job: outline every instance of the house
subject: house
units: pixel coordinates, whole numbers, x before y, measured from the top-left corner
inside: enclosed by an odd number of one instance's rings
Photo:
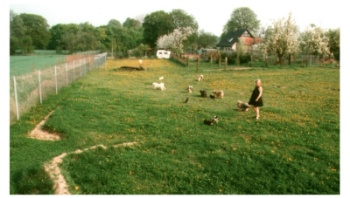
[[[217,45],[218,50],[228,52],[236,52],[237,50],[237,45],[239,42],[243,42],[243,45],[248,47],[248,48],[252,46],[258,42],[261,42],[261,39],[257,39],[246,29],[241,29],[239,30],[230,32],[222,36],[221,39]]]

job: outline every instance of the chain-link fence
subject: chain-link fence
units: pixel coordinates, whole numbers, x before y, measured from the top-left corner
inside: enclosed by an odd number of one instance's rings
[[[10,80],[10,123],[14,122],[15,120],[19,120],[21,115],[25,113],[33,106],[39,102],[42,103],[43,99],[50,94],[57,93],[63,87],[68,85],[91,71],[100,67],[100,66],[104,66],[106,59],[106,52],[101,54],[94,55],[88,54],[75,56],[75,57],[62,64],[53,66],[46,69],[36,71],[25,75],[17,76],[13,76]]]

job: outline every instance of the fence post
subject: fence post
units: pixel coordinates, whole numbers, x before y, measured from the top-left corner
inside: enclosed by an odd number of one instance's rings
[[[225,71],[227,69],[228,59],[229,58],[225,57]]]
[[[40,103],[42,103],[42,96],[41,81],[41,72],[39,69],[38,73],[39,87],[39,95]]]
[[[199,62],[199,57],[197,57],[196,72],[197,70],[198,72]]]
[[[58,88],[57,85],[58,87],[57,82],[57,67],[55,64],[55,81],[56,95],[58,92]]]
[[[66,77],[66,85],[68,85],[68,68],[66,67],[68,67],[67,63],[65,63],[65,67]]]
[[[15,76],[13,77],[14,85],[15,99],[16,110],[17,120],[19,120],[19,108],[18,104],[17,91],[16,77]]]
[[[76,78],[75,77],[75,71],[76,65],[76,61],[74,59],[73,66],[73,80],[74,82]]]
[[[85,74],[83,75],[86,75],[87,71],[86,64],[87,66],[86,59],[85,57],[84,59],[84,68],[85,72],[84,70]]]
[[[105,55],[104,58],[104,69],[106,69],[106,59],[107,55]]]

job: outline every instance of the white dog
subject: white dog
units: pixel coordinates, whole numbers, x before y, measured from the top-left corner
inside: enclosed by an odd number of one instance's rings
[[[239,111],[248,111],[250,106],[248,103],[245,103],[239,100],[237,102],[237,107]]]
[[[200,81],[204,80],[204,76],[203,75],[199,75],[197,79],[199,81]]]
[[[193,86],[189,85],[187,89],[188,93],[192,93],[193,91]]]
[[[152,87],[153,85],[153,89],[160,89],[162,91],[166,89],[164,84],[162,81],[161,83],[153,82]]]

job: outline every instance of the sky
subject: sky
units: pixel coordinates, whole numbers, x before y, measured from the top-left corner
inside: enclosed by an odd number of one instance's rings
[[[78,0],[62,0],[58,1],[52,0],[9,0],[9,9],[18,14],[24,13],[35,14],[39,15],[45,18],[50,26],[60,23],[81,23],[88,22],[94,26],[107,25],[110,19],[115,19],[123,23],[128,17],[135,18],[149,14],[156,11],[162,10],[169,12],[175,9],[182,9],[188,14],[193,16],[198,23],[200,30],[220,36],[224,26],[229,19],[234,10],[241,7],[248,7],[257,15],[257,19],[260,20],[262,27],[266,27],[272,24],[273,21],[283,18],[287,18],[290,12],[301,30],[303,30],[312,23],[323,28],[339,28],[343,20],[342,4],[343,0],[321,0],[317,1],[311,0],[125,0],[121,1],[113,0],[84,1]]]

